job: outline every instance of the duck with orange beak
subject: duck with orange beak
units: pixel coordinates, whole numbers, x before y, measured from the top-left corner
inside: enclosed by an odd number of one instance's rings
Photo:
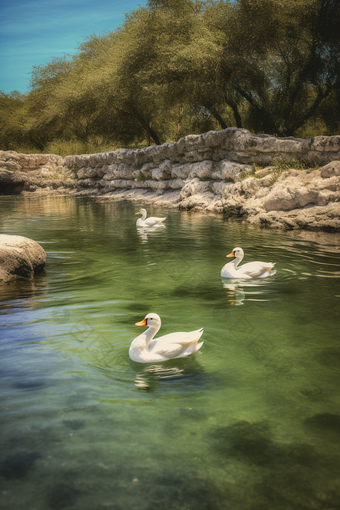
[[[142,217],[137,219],[136,226],[139,227],[153,227],[151,226],[161,225],[162,223],[166,218],[167,217],[161,218],[155,217],[151,217],[147,218],[147,213],[145,209],[141,208],[137,213],[134,213],[137,215],[141,213]]]
[[[244,252],[242,248],[236,246],[230,254],[225,257],[235,257],[234,260],[224,265],[221,271],[221,278],[238,278],[242,279],[257,278],[265,278],[274,275],[277,270],[273,270],[275,263],[255,261],[244,264],[242,266],[238,267],[244,256]]]
[[[166,361],[171,359],[175,359],[185,357],[198,351],[202,346],[204,342],[198,342],[203,333],[203,328],[189,332],[177,332],[168,334],[155,339],[154,338],[161,326],[161,318],[155,313],[148,313],[142,321],[136,323],[136,326],[145,326],[149,328],[132,341],[129,351],[129,357],[134,361],[144,363]]]

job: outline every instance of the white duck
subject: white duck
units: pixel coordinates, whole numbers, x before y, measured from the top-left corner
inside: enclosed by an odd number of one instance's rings
[[[246,279],[253,278],[264,278],[275,274],[277,272],[273,270],[275,263],[269,263],[257,261],[252,262],[244,264],[238,268],[238,264],[243,260],[244,254],[242,248],[238,247],[225,257],[235,257],[235,259],[229,263],[225,264],[221,271],[221,277],[226,278],[242,278]]]
[[[147,330],[132,341],[129,351],[129,357],[134,361],[144,363],[166,361],[170,359],[185,357],[198,351],[204,342],[197,343],[203,333],[203,328],[195,331],[187,332],[181,332],[171,333],[153,340],[153,338],[157,333],[161,326],[161,320],[158,314],[153,313],[149,313],[144,319],[136,324],[136,326],[148,326]]]
[[[145,209],[141,208],[135,215],[140,214],[143,216],[137,220],[136,225],[139,227],[148,227],[153,226],[159,224],[161,224],[166,218],[151,217],[147,218],[147,213]]]

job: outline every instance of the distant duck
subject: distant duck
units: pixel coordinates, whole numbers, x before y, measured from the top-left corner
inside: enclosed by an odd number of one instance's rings
[[[197,343],[203,333],[203,328],[195,331],[187,332],[179,332],[171,333],[153,340],[161,326],[161,320],[158,314],[152,313],[148,313],[142,321],[136,323],[136,326],[148,326],[147,330],[132,341],[129,351],[129,357],[134,361],[144,363],[166,361],[172,359],[185,357],[198,351],[204,342]]]
[[[221,277],[228,278],[242,278],[246,279],[253,278],[265,278],[274,275],[277,270],[273,270],[275,263],[255,261],[244,264],[238,268],[238,264],[243,260],[244,254],[242,248],[238,247],[233,249],[233,251],[226,257],[235,257],[235,259],[229,263],[225,264],[221,271]]]
[[[136,225],[139,227],[148,227],[162,224],[162,223],[166,218],[151,217],[147,218],[147,213],[145,209],[141,208],[135,215],[140,214],[143,216],[137,220]]]

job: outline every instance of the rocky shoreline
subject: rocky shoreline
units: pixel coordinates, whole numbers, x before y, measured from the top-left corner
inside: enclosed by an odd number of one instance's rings
[[[229,218],[240,218],[253,224],[273,228],[319,230],[334,232],[340,231],[340,136],[311,138],[307,139],[281,138],[264,135],[255,135],[244,129],[229,128],[221,131],[183,137],[179,142],[133,150],[121,149],[111,152],[79,156],[29,155],[0,151],[0,193],[32,195],[51,194],[68,194],[74,196],[89,196],[107,200],[132,200],[140,206],[150,204],[163,207],[222,214]],[[278,159],[292,163],[292,167],[280,173],[275,165]],[[294,169],[294,163],[304,162],[305,170]]]

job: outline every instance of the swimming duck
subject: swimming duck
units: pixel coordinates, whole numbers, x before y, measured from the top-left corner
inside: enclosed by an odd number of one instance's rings
[[[148,326],[147,330],[132,341],[129,351],[129,357],[134,361],[144,363],[166,361],[172,359],[184,357],[197,352],[203,344],[203,342],[197,343],[203,333],[203,328],[195,331],[187,332],[181,332],[171,333],[153,340],[161,326],[161,318],[155,313],[148,313],[142,321],[136,323],[136,326]]]
[[[263,278],[274,275],[277,271],[273,270],[275,263],[269,263],[257,261],[252,262],[244,264],[240,267],[237,266],[243,260],[244,254],[242,248],[238,247],[225,257],[235,257],[235,259],[229,263],[225,264],[221,271],[221,277],[228,278]]]
[[[147,218],[147,213],[145,209],[141,208],[136,214],[136,215],[141,213],[142,217],[137,219],[136,225],[139,227],[153,226],[159,224],[161,224],[166,218],[151,217]]]

